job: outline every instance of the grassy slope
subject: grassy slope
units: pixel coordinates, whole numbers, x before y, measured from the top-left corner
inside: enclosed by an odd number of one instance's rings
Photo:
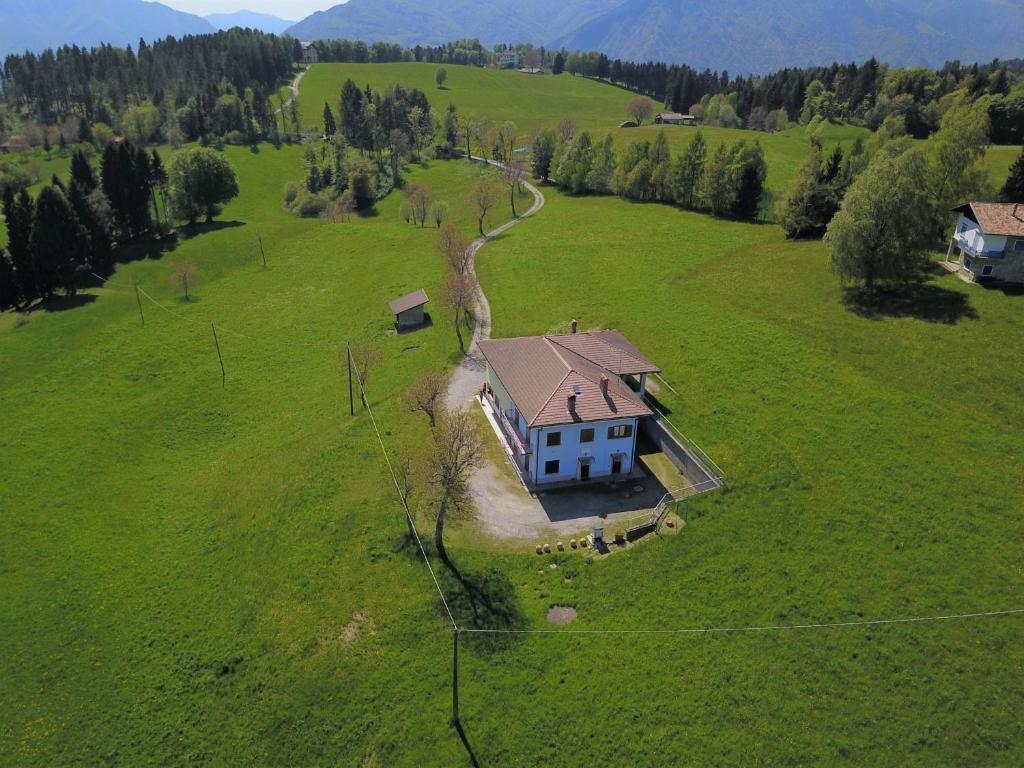
[[[245,223],[186,240],[174,253],[120,267],[115,281],[133,280],[194,323],[174,319],[150,305],[141,330],[132,293],[108,288],[74,311],[35,313],[24,328],[0,315],[0,394],[8,426],[0,440],[0,640],[6,652],[0,671],[0,760],[11,765],[179,763],[290,765],[457,765],[465,753],[448,727],[450,637],[422,566],[402,543],[402,526],[366,417],[349,420],[335,350],[345,339],[384,333],[388,298],[422,284],[433,296],[443,274],[426,233],[399,223],[395,196],[373,217],[342,225],[294,220],[279,209],[283,181],[298,176],[299,150],[227,151],[240,170],[243,195],[221,219]],[[483,251],[481,269],[499,335],[540,331],[570,319],[622,328],[661,364],[683,398],[668,400],[679,423],[725,465],[730,491],[688,503],[692,524],[683,532],[592,565],[566,554],[555,571],[528,552],[454,552],[470,570],[498,567],[525,621],[539,627],[551,602],[577,605],[580,626],[689,626],[830,620],[1007,607],[1019,592],[1022,484],[1019,475],[1022,393],[1015,376],[1021,299],[942,280],[934,304],[949,309],[964,301],[979,317],[948,325],[911,318],[861,319],[843,309],[819,244],[785,244],[776,228],[743,225],[607,198],[569,199],[548,188],[545,210]],[[485,765],[590,765],[595,748],[614,764],[882,764],[1018,764],[1024,736],[1016,710],[1024,695],[1020,622],[1001,620],[773,635],[532,638],[486,647],[470,643],[462,657],[463,712],[474,747]],[[402,413],[396,394],[422,367],[443,365],[455,352],[452,332],[441,324],[416,336],[383,338],[384,362],[371,381],[374,405],[391,447],[424,441],[423,419]],[[460,204],[477,171],[461,162],[412,171],[450,199],[464,229],[473,229]],[[167,279],[181,258],[199,263],[198,302],[180,306]],[[208,322],[220,322],[229,386],[221,391]],[[264,237],[271,269],[254,263],[256,230]]]
[[[87,291],[92,302],[74,309],[36,313],[18,329],[10,312],[0,316],[0,377],[5,427],[0,446],[0,549],[2,601],[0,683],[0,764],[13,765],[178,763],[307,765],[377,751],[384,765],[406,728],[422,734],[432,751],[453,740],[445,725],[447,644],[422,565],[401,546],[402,524],[367,419],[348,419],[345,381],[338,373],[337,346],[360,337],[378,338],[386,359],[373,378],[373,399],[396,447],[425,438],[422,422],[401,415],[395,393],[422,368],[444,365],[456,348],[447,323],[409,337],[386,337],[389,298],[421,286],[435,297],[444,270],[432,250],[433,233],[400,223],[397,194],[379,206],[379,216],[336,225],[293,218],[280,209],[281,187],[302,167],[299,149],[264,150],[227,150],[239,171],[243,196],[224,211],[223,227],[185,241],[173,253],[120,266],[113,279],[122,285],[135,280],[187,322],[146,304],[146,327],[140,328],[133,292],[113,289]],[[474,228],[461,204],[479,170],[451,162],[411,172],[448,200],[467,234]],[[168,282],[173,264],[185,258],[198,263],[197,302],[180,304]],[[217,321],[229,379],[222,391],[209,322]],[[347,643],[344,629],[360,611],[371,619],[354,640]],[[266,271],[254,261],[256,232],[262,235],[271,266]],[[383,712],[368,705],[381,690],[390,691]]]
[[[729,492],[687,503],[694,520],[683,535],[582,570],[571,586],[542,586],[551,602],[570,601],[580,610],[580,626],[723,625],[825,621],[1017,607],[1023,558],[1014,543],[1024,534],[1024,487],[1018,471],[1024,426],[1010,415],[1024,408],[1013,350],[1024,341],[1020,297],[966,286],[948,275],[935,282],[926,309],[953,322],[931,322],[915,317],[862,318],[844,309],[820,244],[784,242],[777,228],[718,222],[706,217],[607,198],[570,199],[551,189],[543,215],[486,252],[478,271],[492,304],[495,335],[535,334],[579,317],[584,326],[619,327],[660,364],[682,397],[665,396],[677,423],[722,463],[731,478]],[[879,764],[898,754],[901,764],[1013,764],[1023,759],[1024,730],[1005,703],[1024,698],[1020,619],[968,623],[715,638],[688,637],[625,641],[617,637],[531,640],[509,658],[526,725],[491,731],[486,713],[506,694],[508,668],[477,664],[471,676],[480,739],[508,762],[524,732],[560,730],[560,750],[531,743],[523,749],[567,765],[598,724],[623,764],[660,763],[659,755],[686,756],[695,763]]]

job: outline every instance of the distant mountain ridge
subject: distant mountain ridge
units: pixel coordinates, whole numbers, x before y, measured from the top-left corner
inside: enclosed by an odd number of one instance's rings
[[[296,23],[294,20],[286,20],[273,15],[244,10],[228,13],[207,14],[204,18],[217,29],[222,30],[238,27],[255,29],[270,34],[281,34]]]
[[[611,56],[638,61],[655,60],[746,74],[841,61],[862,61],[873,56],[898,66],[941,66],[946,60],[979,61],[1020,56],[1024,29],[1024,0],[823,0],[564,0],[558,3],[536,0],[354,0],[307,17],[287,31],[303,40],[341,38],[394,42],[406,45],[434,45],[460,38],[479,38],[484,44],[530,42],[550,47],[602,51]]]
[[[176,37],[192,34],[207,34],[216,31],[210,23],[201,17],[175,10],[159,3],[140,0],[106,0],[101,3],[93,0],[0,0],[0,56],[28,51],[40,52],[46,48],[65,45],[95,46],[102,42],[118,45],[136,45],[140,37],[149,41],[172,35]]]

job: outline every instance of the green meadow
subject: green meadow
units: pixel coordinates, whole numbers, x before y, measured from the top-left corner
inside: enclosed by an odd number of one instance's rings
[[[281,207],[284,184],[301,176],[302,148],[226,148],[243,191],[213,225],[184,231],[178,242],[134,250],[106,284],[24,315],[0,314],[0,723],[0,765],[410,766],[471,764],[464,742],[450,726],[452,634],[431,579],[410,540],[373,425],[358,402],[351,418],[341,350],[347,342],[373,341],[383,354],[368,383],[369,399],[389,458],[413,457],[430,441],[425,418],[402,409],[399,393],[423,369],[449,369],[460,359],[455,335],[436,298],[446,270],[433,249],[434,230],[401,222],[399,193],[344,223],[294,218]],[[433,564],[461,626],[547,629],[550,605],[574,605],[579,616],[568,630],[697,629],[858,621],[1021,608],[1024,400],[1019,371],[1024,295],[966,285],[943,271],[911,295],[859,304],[836,283],[822,243],[785,241],[778,226],[745,224],[609,197],[571,197],[545,186],[546,207],[482,248],[477,271],[491,304],[494,336],[540,333],[569,323],[620,329],[660,366],[673,389],[658,392],[674,422],[724,467],[726,489],[684,503],[685,528],[598,560],[567,552],[538,558],[531,542],[476,541],[474,524],[453,528],[450,549],[470,588]],[[1016,765],[1024,761],[1024,619],[1020,615],[940,622],[740,633],[464,635],[460,657],[461,712],[469,747],[481,765]],[[564,75],[565,93],[534,93],[557,79],[448,66],[452,100],[528,128],[575,112],[585,128],[618,121],[627,93]],[[316,65],[303,81],[302,110],[314,116],[348,76],[382,87],[394,76],[435,96],[432,65]],[[469,236],[476,227],[465,196],[487,168],[467,161],[437,161],[407,170],[450,204],[453,221]],[[387,300],[422,286],[431,297],[432,328],[393,336]],[[803,160],[807,140],[794,133],[763,135],[774,188]],[[171,280],[176,263],[197,264],[193,299],[185,303]],[[215,324],[227,374],[223,385],[211,326]],[[504,202],[488,222],[495,227],[510,215]],[[133,284],[144,289],[142,325]],[[992,153],[1008,166],[1014,151]]]

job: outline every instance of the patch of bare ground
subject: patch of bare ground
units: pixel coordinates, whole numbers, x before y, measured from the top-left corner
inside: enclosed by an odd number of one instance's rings
[[[363,636],[376,636],[375,624],[372,617],[362,611],[358,611],[353,614],[351,621],[344,626],[339,634],[320,638],[319,643],[318,653],[322,653],[331,648],[339,647],[350,648]]]
[[[575,608],[570,606],[565,606],[555,605],[548,608],[547,619],[550,623],[558,625],[565,625],[570,623],[577,618],[577,612]]]

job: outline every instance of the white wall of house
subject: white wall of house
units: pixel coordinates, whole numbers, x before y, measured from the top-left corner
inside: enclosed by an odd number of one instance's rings
[[[968,248],[976,254],[1001,254],[1006,250],[1007,238],[1003,236],[984,235],[981,231],[979,225],[963,214],[958,219],[955,237],[959,246]]]
[[[532,480],[539,485],[552,482],[561,482],[579,479],[580,458],[590,459],[590,475],[591,479],[612,476],[613,458],[619,454],[621,462],[620,474],[626,475],[633,470],[638,426],[637,418],[630,418],[544,427],[532,429],[531,442],[533,457],[531,469]],[[609,429],[627,428],[628,436],[615,438],[609,436]],[[559,434],[559,445],[548,446],[548,436],[554,433]],[[548,474],[546,464],[550,461],[558,461],[557,472]],[[584,442],[582,438],[585,430],[593,430],[593,440]]]

